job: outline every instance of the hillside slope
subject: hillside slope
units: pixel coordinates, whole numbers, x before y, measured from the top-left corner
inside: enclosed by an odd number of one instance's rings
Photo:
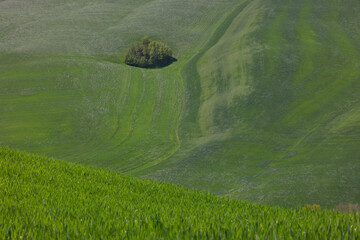
[[[233,6],[235,1],[224,2],[203,0],[199,1],[122,1],[20,1],[0,1],[0,109],[3,114],[0,117],[0,143],[34,152],[40,152],[63,159],[123,170],[134,169],[146,164],[150,166],[168,157],[178,148],[180,141],[177,134],[178,124],[182,110],[184,90],[180,70],[186,61],[210,33],[212,25]],[[123,58],[129,47],[145,35],[167,43],[173,50],[179,61],[167,68],[151,70],[135,68],[123,64]]]
[[[13,150],[8,148],[0,147],[0,238],[5,239],[116,239],[230,239],[287,239],[291,236],[295,239],[355,239],[360,237],[360,215],[335,213],[331,211],[316,211],[270,207],[238,201],[189,190],[177,186],[129,177],[110,171],[92,168]]]
[[[63,159],[113,169],[133,175],[176,183],[189,187],[257,202],[290,206],[308,203],[317,203],[332,207],[341,202],[360,202],[360,68],[360,2],[356,0],[341,2],[334,0],[324,1],[246,0],[197,0],[109,1],[91,0],[71,1],[18,0],[0,1],[0,145],[6,145]],[[124,65],[121,60],[128,47],[145,35],[167,43],[174,51],[178,61],[163,69],[139,69]]]
[[[340,202],[360,202],[360,107],[360,18],[356,11],[360,6],[360,1],[349,1],[342,3],[334,1],[252,1],[245,8],[235,9],[214,32],[206,47],[193,58],[183,70],[183,75],[187,83],[185,92],[191,92],[193,97],[186,99],[183,121],[179,130],[182,142],[181,149],[160,167],[149,170],[149,177],[160,179],[253,201],[293,206],[296,203],[318,203],[331,207]],[[193,89],[194,81],[198,87]]]

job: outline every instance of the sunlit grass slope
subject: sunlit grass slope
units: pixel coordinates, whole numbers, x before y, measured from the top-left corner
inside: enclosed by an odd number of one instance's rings
[[[257,202],[295,206],[299,204],[314,203],[332,207],[341,202],[360,202],[360,55],[360,2],[356,0],[341,1],[229,0],[163,0],[117,1],[87,0],[75,1],[15,0],[0,2],[0,144],[59,158],[109,168],[139,176],[177,183],[182,185]],[[120,60],[130,45],[145,35],[166,43],[172,48],[178,61],[166,68],[147,70],[126,66]]]
[[[197,45],[201,44],[211,32],[211,26],[234,5],[235,1],[162,1],[62,1],[17,1],[0,1],[0,112],[0,143],[73,161],[80,161],[91,164],[126,171],[151,166],[165,159],[177,149],[180,143],[177,133],[178,125],[183,105],[184,90],[180,70]],[[170,45],[179,61],[166,69],[149,70],[130,67],[123,64],[124,54],[133,42],[138,41],[145,35]]]
[[[360,214],[343,214],[330,211],[313,211],[301,209],[288,209],[277,207],[270,207],[216,196],[182,188],[174,185],[139,179],[122,175],[113,171],[97,169],[13,150],[8,148],[0,147],[0,239],[7,239],[164,239],[307,239],[356,239],[360,237]]]

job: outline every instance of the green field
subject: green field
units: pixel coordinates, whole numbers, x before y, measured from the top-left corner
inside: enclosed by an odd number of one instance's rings
[[[174,183],[187,187],[259,203],[288,206],[317,203],[330,208],[341,202],[360,203],[360,13],[360,1],[280,0],[198,0],[194,1],[176,0],[122,0],[118,1],[102,0],[57,1],[53,0],[0,1],[0,144],[69,161],[107,168],[131,175]],[[178,61],[163,69],[145,69],[130,67],[122,62],[128,47],[146,35],[169,45]]]
[[[112,171],[98,169],[61,161],[0,147],[0,239],[7,239],[356,239],[360,238],[360,213],[344,214],[326,210],[315,211],[303,209],[289,209],[255,204],[185,189],[178,186],[130,177]]]

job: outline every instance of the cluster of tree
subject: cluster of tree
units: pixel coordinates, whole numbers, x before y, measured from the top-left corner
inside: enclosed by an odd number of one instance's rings
[[[131,46],[125,58],[125,63],[132,66],[142,67],[145,68],[160,67],[168,65],[174,61],[174,59],[172,56],[172,50],[164,43],[152,40],[147,37],[144,37],[141,43],[138,43]]]

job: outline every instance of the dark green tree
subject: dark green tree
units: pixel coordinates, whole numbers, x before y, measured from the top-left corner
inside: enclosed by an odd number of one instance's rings
[[[168,65],[174,61],[172,50],[164,43],[152,40],[148,37],[144,37],[141,43],[135,44],[131,46],[127,53],[125,57],[125,63],[129,65],[134,66],[146,68],[159,67]]]

